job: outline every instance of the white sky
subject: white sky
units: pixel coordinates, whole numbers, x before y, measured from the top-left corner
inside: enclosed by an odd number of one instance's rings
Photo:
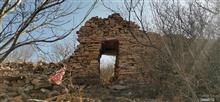
[[[108,65],[112,66],[113,65],[114,66],[115,65],[116,57],[117,56],[106,55],[102,55],[100,59],[100,68],[102,69],[103,68],[107,68],[107,66],[110,66]]]

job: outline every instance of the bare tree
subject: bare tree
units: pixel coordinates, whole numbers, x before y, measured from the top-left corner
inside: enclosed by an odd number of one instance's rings
[[[0,22],[1,26],[0,33],[0,63],[14,50],[19,47],[30,44],[33,44],[37,46],[41,43],[49,43],[64,39],[65,38],[71,34],[72,34],[73,30],[77,28],[86,18],[93,9],[95,5],[97,2],[97,0],[95,0],[91,6],[86,13],[82,20],[75,26],[68,29],[64,28],[70,23],[70,19],[64,18],[73,14],[80,9],[81,9],[80,2],[77,6],[76,2],[71,2],[71,0],[1,0],[0,3],[2,4],[0,8]]]
[[[205,10],[206,10],[211,13],[215,14],[219,14],[219,11],[220,7],[219,9],[220,1],[218,0],[195,0],[195,3],[200,7]]]
[[[57,42],[51,45],[49,53],[43,54],[39,56],[39,58],[47,62],[58,62],[63,60],[67,58],[71,55],[72,55],[77,46],[77,44],[72,41],[67,41],[63,42]]]
[[[154,17],[156,24],[155,24],[159,32],[165,35],[169,39],[164,39],[164,45],[165,45],[164,49],[169,57],[169,62],[173,68],[174,71],[175,69],[186,87],[181,90],[188,89],[190,94],[187,94],[182,91],[185,96],[183,97],[188,97],[192,101],[199,101],[199,92],[202,92],[201,85],[197,84],[197,80],[214,80],[207,78],[208,75],[206,71],[207,67],[210,71],[213,68],[205,65],[211,64],[207,62],[209,54],[207,54],[211,49],[214,44],[216,38],[219,34],[215,28],[215,19],[217,12],[213,13],[212,9],[206,6],[213,2],[208,1],[200,2],[196,1],[166,0],[152,0],[152,6]],[[211,83],[210,85],[208,81],[204,81],[199,84],[204,84],[204,86],[207,90],[205,91],[203,90],[204,93],[210,93],[213,86]],[[210,77],[213,75],[209,73]],[[214,7],[213,3],[211,7]],[[211,60],[214,62],[216,60]],[[192,97],[188,96],[192,95]],[[208,9],[203,9],[206,8]]]
[[[205,36],[207,35],[203,33],[205,32],[207,26],[212,19],[214,15],[198,6],[195,2],[191,1],[190,2],[177,0],[170,1],[166,0],[164,1],[160,0],[162,1],[152,1],[151,5],[152,4],[154,16],[156,23],[156,25],[161,32],[167,35],[170,34],[178,34],[183,35],[189,37],[201,36]]]
[[[27,45],[20,47],[16,49],[11,53],[7,57],[4,61],[5,62],[16,62],[23,61],[21,62],[30,61],[32,57],[32,56],[34,53],[34,49],[32,45]]]
[[[122,10],[114,9],[109,6],[102,0],[104,6],[108,9],[113,12],[121,12],[128,21],[135,20],[141,27],[145,35],[146,40],[152,41],[151,40],[147,32],[150,31],[150,26],[156,27],[154,31],[164,35],[162,41],[164,45],[161,49],[160,55],[155,55],[153,60],[154,68],[152,72],[155,72],[156,74],[152,74],[153,78],[157,77],[163,85],[163,80],[167,86],[159,87],[162,88],[168,88],[161,91],[168,90],[183,90],[178,94],[182,93],[183,97],[186,97],[192,101],[199,101],[197,94],[199,85],[196,83],[198,75],[202,80],[207,80],[206,73],[207,72],[199,70],[206,70],[207,66],[204,65],[209,63],[204,61],[207,60],[204,53],[208,52],[213,45],[213,41],[208,41],[208,44],[206,39],[211,39],[216,38],[219,34],[219,26],[216,22],[218,13],[218,7],[216,1],[220,0],[195,0],[191,1],[175,0],[151,0],[150,5],[146,5],[146,1],[142,0],[124,0],[124,7]],[[147,47],[155,47],[151,42],[145,43],[137,37],[137,35],[130,30],[133,37],[141,44]],[[142,54],[138,54],[141,58],[140,63],[143,63],[147,68],[148,62],[147,64],[148,58]],[[212,87],[209,83],[204,81],[205,86],[208,90]],[[152,16],[146,16],[146,13],[152,13]],[[145,20],[153,18],[153,21]],[[181,85],[175,88],[175,84]],[[150,6],[150,8],[146,8],[146,6]],[[157,72],[161,72],[156,76]],[[172,78],[177,79],[172,81]],[[169,85],[174,86],[169,88]],[[160,79],[164,77],[164,80]],[[153,24],[149,26],[150,23]],[[158,59],[155,57],[159,57]],[[143,69],[143,73],[145,73]]]

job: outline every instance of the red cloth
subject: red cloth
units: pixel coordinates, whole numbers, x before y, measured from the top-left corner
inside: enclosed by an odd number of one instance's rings
[[[57,71],[54,75],[50,75],[48,80],[53,84],[58,85],[60,85],[62,82],[63,77],[65,73],[65,68],[61,68],[61,69]]]

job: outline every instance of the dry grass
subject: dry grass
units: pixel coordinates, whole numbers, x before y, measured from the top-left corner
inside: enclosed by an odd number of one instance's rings
[[[109,64],[104,68],[100,68],[100,72],[101,70],[100,74],[100,78],[102,82],[103,85],[107,85],[111,84],[112,79],[114,76],[114,65],[110,64]]]

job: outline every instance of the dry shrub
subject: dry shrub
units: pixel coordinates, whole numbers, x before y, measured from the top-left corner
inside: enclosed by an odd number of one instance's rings
[[[151,84],[158,87],[157,96],[163,96],[171,99],[178,94],[180,99],[185,99],[181,101],[194,101],[199,100],[200,96],[205,94],[211,96],[215,95],[219,95],[220,91],[219,89],[220,83],[220,79],[219,81],[220,76],[219,72],[220,64],[220,40],[213,39],[209,40],[204,38],[196,39],[189,39],[180,35],[171,35],[172,41],[168,38],[164,38],[164,47],[161,47],[162,51],[155,62],[152,64],[157,64],[150,72],[154,81]]]

